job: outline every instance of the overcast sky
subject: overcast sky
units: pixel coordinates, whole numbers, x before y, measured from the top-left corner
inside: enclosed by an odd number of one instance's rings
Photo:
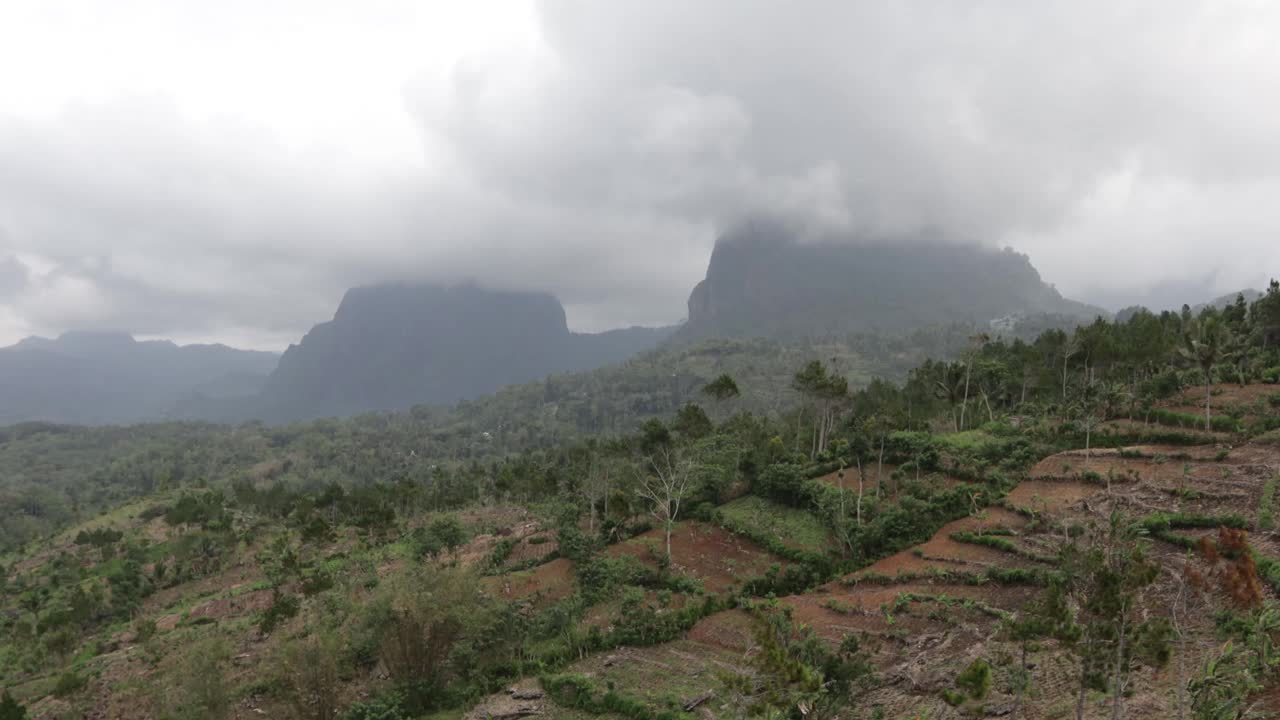
[[[740,0],[578,2],[342,0],[5,0],[0,3],[0,343],[75,328],[115,328],[150,336],[280,349],[332,314],[346,286],[393,280],[437,279],[552,291],[563,300],[576,330],[674,322],[684,316],[687,293],[702,276],[718,229],[755,213],[782,215],[855,239],[920,234],[1017,248],[1066,295],[1113,308],[1140,301],[1171,305],[1266,282],[1280,266],[1280,5],[1272,2],[1115,1],[1008,2],[752,2]]]

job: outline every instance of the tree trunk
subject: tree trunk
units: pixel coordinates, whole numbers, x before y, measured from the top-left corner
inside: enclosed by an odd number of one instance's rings
[[[1087,689],[1083,677],[1084,671],[1082,659],[1082,665],[1081,672],[1082,676],[1080,682],[1077,693],[1076,710],[1076,720],[1084,720],[1085,702]]]
[[[1066,357],[1064,360],[1064,366],[1062,380],[1062,403],[1063,401],[1065,404],[1067,388],[1068,370],[1069,364]]]
[[[880,445],[877,463],[876,482],[876,497],[879,501],[881,494],[881,476],[883,464],[885,437],[882,433],[880,440]]]
[[[1015,697],[1012,715],[1015,719],[1021,717],[1021,711],[1022,699],[1030,680],[1027,668],[1027,641],[1023,640],[1021,644],[1021,657],[1019,669],[1019,686]]]
[[[671,540],[673,523],[669,518],[665,523],[665,531],[666,553],[668,564],[672,563],[673,557],[672,559]]]
[[[1123,676],[1125,643],[1127,630],[1125,621],[1122,617],[1117,645],[1113,677],[1113,703],[1112,720],[1121,720],[1123,707],[1122,701],[1125,689],[1122,680]]]
[[[1087,664],[1086,658],[1090,656],[1092,650],[1093,638],[1086,627],[1084,642],[1084,651],[1080,656],[1080,674],[1076,705],[1076,720],[1084,720],[1086,696],[1088,687],[1086,683],[1087,671]],[[1066,530],[1066,523],[1064,523],[1064,534]]]
[[[1211,417],[1211,368],[1206,368],[1206,401],[1205,405],[1206,421],[1206,432],[1212,432]]]
[[[962,430],[965,425],[967,406],[967,402],[969,395],[970,372],[971,366],[971,361],[966,362],[966,370],[963,401],[962,402],[960,416],[960,424]]]
[[[857,458],[858,480],[858,493],[856,507],[856,515],[858,528],[862,528],[862,505],[864,489],[864,477],[860,457]]]
[[[1178,635],[1177,691],[1177,720],[1186,720],[1186,691],[1187,687],[1185,662],[1186,654],[1186,641],[1182,623],[1179,619],[1179,606],[1181,606],[1181,616],[1185,619],[1186,607],[1186,578],[1180,578],[1179,590],[1173,609],[1174,628]]]

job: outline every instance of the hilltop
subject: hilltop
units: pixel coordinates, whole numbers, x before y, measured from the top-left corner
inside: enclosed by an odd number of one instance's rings
[[[688,301],[688,322],[681,334],[693,337],[767,337],[778,339],[827,336],[861,332],[901,333],[932,326],[961,323],[984,325],[1008,316],[1056,315],[1070,321],[1087,322],[1098,316],[1111,317],[1106,310],[1063,298],[1055,289],[1044,283],[1025,255],[973,245],[923,240],[854,240],[833,239],[802,241],[776,227],[767,224],[746,226],[721,238],[715,246],[705,279],[694,288]]]

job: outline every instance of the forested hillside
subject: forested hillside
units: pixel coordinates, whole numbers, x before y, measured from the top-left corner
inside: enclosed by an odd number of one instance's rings
[[[0,518],[0,550],[171,482],[198,479],[225,481],[249,466],[288,469],[287,480],[313,486],[334,480],[365,482],[391,473],[421,478],[433,472],[450,472],[536,448],[551,448],[595,435],[634,432],[645,419],[668,416],[687,402],[701,400],[700,388],[724,372],[742,380],[743,393],[731,402],[706,408],[718,420],[744,410],[770,417],[793,415],[799,396],[789,382],[795,368],[817,358],[831,364],[858,386],[878,377],[904,380],[912,367],[930,357],[951,357],[967,347],[976,327],[952,326],[895,337],[868,335],[786,344],[768,340],[714,340],[690,345],[674,344],[595,371],[553,375],[543,380],[506,387],[495,394],[449,407],[420,405],[405,413],[372,413],[275,427],[256,422],[227,427],[204,423],[166,423],[123,428],[66,426],[32,423],[6,428],[0,450],[0,497],[26,508],[20,513]]]
[[[796,363],[778,375],[729,372],[769,364],[756,355],[718,365],[672,407],[635,426],[446,462],[433,455],[421,413],[383,415],[274,428],[173,425],[90,431],[31,425],[8,429],[0,454],[9,469],[29,466],[106,508],[59,532],[24,538],[3,557],[1,711],[8,717],[516,718],[850,717],[953,718],[989,715],[1035,718],[1243,717],[1246,708],[1276,709],[1273,641],[1280,638],[1280,550],[1273,541],[1280,466],[1280,284],[1259,300],[1199,313],[1138,313],[1121,325],[1100,320],[1069,333],[1052,329],[1029,341],[972,335],[953,358],[923,361],[900,380],[850,384],[850,368],[823,356],[786,358]],[[5,486],[22,517],[39,519],[41,482]],[[751,412],[748,398],[781,395],[794,393],[776,412]]]

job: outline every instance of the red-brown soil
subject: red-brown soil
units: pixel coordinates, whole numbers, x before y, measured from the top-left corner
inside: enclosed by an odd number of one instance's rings
[[[572,562],[565,558],[559,558],[530,570],[498,576],[487,577],[482,580],[482,585],[486,591],[507,600],[529,599],[541,602],[553,602],[567,596],[573,592],[574,579]]]
[[[700,581],[709,592],[720,593],[764,574],[771,564],[784,562],[751,542],[714,525],[696,521],[678,523],[672,533],[672,570]],[[657,567],[659,559],[665,551],[665,536],[662,528],[656,528],[621,543],[610,546],[608,552],[615,555],[629,555],[650,566]]]

